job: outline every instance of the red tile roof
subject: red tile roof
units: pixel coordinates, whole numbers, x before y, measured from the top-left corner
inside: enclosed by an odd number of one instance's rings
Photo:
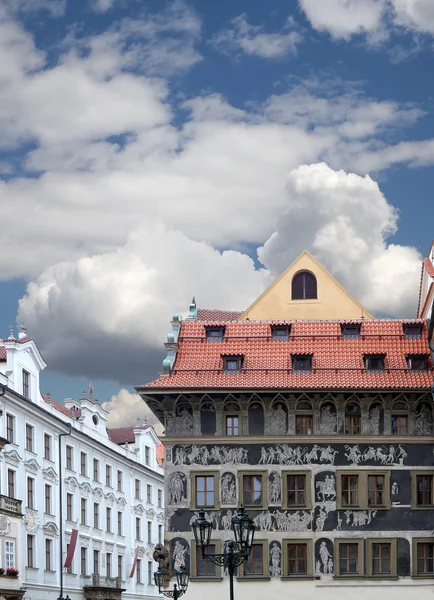
[[[124,427],[122,428],[107,429],[108,436],[111,441],[117,444],[134,443],[135,439],[134,430],[137,427]]]
[[[423,264],[426,270],[430,277],[434,278],[434,267],[429,258],[427,258],[423,260]]]
[[[160,466],[164,466],[165,458],[165,449],[163,444],[159,443],[156,447],[156,459],[158,463]]]
[[[197,314],[197,321],[229,322],[236,321],[242,313],[238,311],[227,311],[216,309],[198,309]]]
[[[7,352],[5,347],[4,346],[0,346],[0,361],[6,361],[7,359]]]
[[[206,342],[204,322],[184,321],[181,327],[176,360],[171,374],[138,388],[144,392],[151,389],[212,388],[334,389],[430,388],[433,381],[431,358],[428,373],[411,373],[407,367],[406,354],[429,354],[426,320],[370,320],[361,322],[361,339],[342,339],[341,324],[345,321],[305,321],[287,322],[291,327],[290,341],[272,341],[270,327],[275,322],[240,321],[226,323],[224,342]],[[223,374],[221,354],[245,355],[241,374]],[[364,354],[386,354],[384,373],[368,373],[364,370]],[[293,373],[291,367],[291,355],[313,354],[312,373]],[[407,323],[423,323],[423,339],[404,339],[403,324]]]

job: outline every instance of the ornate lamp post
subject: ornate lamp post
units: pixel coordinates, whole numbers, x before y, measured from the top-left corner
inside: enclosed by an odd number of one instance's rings
[[[255,527],[252,520],[247,515],[243,506],[241,506],[237,514],[232,518],[231,523],[232,529],[234,533],[235,541],[229,541],[227,553],[207,555],[207,549],[210,544],[212,525],[205,517],[205,512],[201,510],[198,517],[192,524],[192,528],[195,538],[197,549],[201,549],[202,559],[208,559],[215,564],[223,567],[228,570],[230,585],[230,600],[234,600],[233,583],[233,579],[237,568],[243,561],[247,560],[251,552],[254,537]]]
[[[175,573],[177,583],[174,584],[173,590],[166,590],[162,589],[164,581],[164,572],[159,569],[154,573],[154,578],[155,584],[158,588],[159,593],[163,593],[163,595],[174,600],[178,600],[186,591],[188,586],[189,580],[189,576],[183,567]]]

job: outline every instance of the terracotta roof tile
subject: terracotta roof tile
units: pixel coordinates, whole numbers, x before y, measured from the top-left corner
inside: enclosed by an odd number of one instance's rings
[[[110,440],[117,444],[134,443],[135,439],[134,430],[139,429],[143,429],[145,430],[151,427],[150,425],[144,425],[140,427],[127,427],[119,428],[107,429],[108,437],[109,435]]]
[[[274,388],[305,389],[359,388],[370,389],[393,388],[429,388],[433,380],[429,359],[429,373],[411,373],[408,369],[405,356],[409,354],[429,354],[426,320],[370,320],[361,322],[361,339],[342,339],[341,324],[348,321],[303,321],[287,322],[291,327],[290,341],[272,341],[270,325],[275,322],[240,321],[226,323],[224,342],[206,342],[204,322],[184,321],[181,327],[176,360],[171,374],[138,388],[144,390],[151,388]],[[223,374],[221,354],[244,355],[242,372],[238,374]],[[384,373],[369,373],[365,371],[363,358],[365,354],[386,354]],[[291,355],[313,354],[312,373],[292,373]],[[423,323],[423,339],[405,339],[403,333],[403,323]]]
[[[198,309],[197,314],[197,321],[208,321],[219,322],[223,321],[227,322],[236,321],[242,313],[237,311],[227,311],[215,309]]]
[[[5,347],[4,346],[0,346],[0,361],[6,361],[7,359],[7,352]]]
[[[426,270],[430,277],[434,278],[434,266],[431,262],[429,258],[427,258],[423,260],[423,264]]]

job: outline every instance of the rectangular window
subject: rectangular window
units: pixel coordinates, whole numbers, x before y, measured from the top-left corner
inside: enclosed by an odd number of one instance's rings
[[[33,452],[34,438],[34,428],[30,425],[26,424],[25,446],[25,448],[28,451]]]
[[[147,484],[147,503],[152,504],[152,486],[149,484]]]
[[[111,509],[112,508],[108,507],[106,509],[106,531],[110,533],[111,533]]]
[[[433,475],[429,474],[418,474],[416,477],[416,506],[432,506],[433,502]]]
[[[346,506],[358,506],[359,503],[358,498],[358,475],[350,474],[352,475],[341,475],[341,505],[345,507]]]
[[[271,326],[272,340],[275,341],[287,341],[289,340],[290,330],[289,326]]]
[[[15,498],[15,471],[11,469],[8,469],[7,474],[7,475],[8,497],[13,498]]]
[[[411,372],[421,373],[426,373],[428,368],[428,357],[423,355],[410,355],[406,357],[408,366]]]
[[[244,568],[244,575],[247,576],[251,575],[256,576],[260,576],[264,575],[264,569],[263,560],[264,556],[263,549],[263,544],[253,544],[252,547],[251,552],[247,560],[248,561],[243,562]]]
[[[6,437],[9,442],[14,443],[15,441],[15,417],[7,413],[6,418]]]
[[[27,567],[33,568],[35,567],[34,558],[34,535],[27,535]]]
[[[196,576],[201,577],[216,577],[216,565],[209,560],[203,559],[201,552],[198,548],[196,551]],[[215,544],[210,544],[207,550],[207,554],[212,555],[216,554],[216,548]]]
[[[72,457],[73,449],[71,446],[67,445],[66,448],[66,467],[67,469],[72,470],[73,468],[73,462]]]
[[[72,563],[71,566],[66,568],[66,572],[69,574],[73,574]],[[70,544],[67,543],[66,548],[66,554],[68,555],[70,547]]]
[[[100,551],[98,550],[93,550],[93,573],[95,574],[99,574],[100,553]]]
[[[313,429],[313,419],[312,415],[296,415],[296,435],[312,435]]]
[[[392,415],[392,435],[408,435],[408,415]]]
[[[33,509],[34,507],[34,479],[29,477],[27,479],[27,507]]]
[[[421,542],[417,541],[416,544],[416,574],[424,576],[434,576],[434,542],[430,541],[425,541]]]
[[[45,513],[51,515],[52,493],[52,489],[51,485],[45,484],[45,503],[44,501],[45,507]]]
[[[122,536],[123,535],[122,518],[122,512],[120,511],[118,511],[117,516],[117,534]]]
[[[145,463],[148,467],[150,464],[150,449],[147,445],[145,448]]]
[[[368,503],[369,507],[382,506],[386,504],[385,497],[385,479],[384,475],[368,475]]]
[[[287,501],[288,506],[306,506],[306,475],[304,474],[299,475],[293,474],[295,475],[287,475],[287,490],[288,494]]]
[[[118,576],[122,581],[123,571],[123,559],[122,555],[118,555],[118,560],[117,558],[118,566],[118,570],[117,568]]]
[[[137,559],[136,568],[136,581],[137,583],[141,583],[142,581],[142,576],[141,569],[142,563],[141,559]]]
[[[30,399],[30,373],[27,371],[23,369],[22,372],[22,392],[24,397],[28,399]]]
[[[141,540],[141,519],[138,517],[136,517],[136,523],[135,527],[136,533],[136,540]]]
[[[51,461],[52,451],[52,438],[49,434],[44,434],[44,458]]]
[[[45,570],[51,571],[52,569],[52,540],[48,539],[45,539]]]
[[[5,568],[7,569],[11,568],[15,568],[15,541],[5,540]]]
[[[209,342],[222,342],[224,337],[225,328],[223,327],[205,327],[206,331],[206,341]]]
[[[82,576],[86,576],[87,574],[87,548],[83,547],[81,547],[80,560],[80,572]]]
[[[422,324],[403,324],[403,330],[405,338],[406,339],[421,339],[422,337]]]
[[[345,414],[345,434],[354,435],[359,435],[361,432],[361,416],[357,414]]]
[[[94,528],[99,529],[99,503],[94,503]]]
[[[238,416],[226,416],[226,435],[229,436],[238,436],[239,434],[239,420]]]
[[[223,356],[223,373],[228,374],[240,374],[242,367],[242,357],[238,356]]]
[[[81,452],[80,455],[80,472],[82,476],[87,476],[87,454],[83,452]]]
[[[385,355],[367,355],[364,357],[365,363],[365,368],[367,372],[381,373],[384,372],[385,364]]]
[[[304,576],[308,576],[308,552],[307,543],[288,543],[287,548],[287,572],[289,577]]]
[[[292,356],[292,372],[310,373],[312,370],[312,356],[306,355],[302,355],[298,356]]]
[[[392,574],[391,567],[391,543],[374,542],[372,545],[372,576],[387,576]]]
[[[148,561],[148,585],[152,585],[153,583],[153,565],[152,561]]]
[[[106,553],[106,576],[107,578],[111,578],[112,562],[112,554],[110,553]]]
[[[353,324],[349,325],[341,325],[341,331],[343,340],[344,339],[358,339],[360,338],[360,334],[361,328],[360,324]]]
[[[117,491],[123,491],[123,482],[122,471],[118,470],[117,473]]]
[[[141,495],[140,490],[140,483],[141,483],[139,479],[135,479],[135,497],[136,499],[140,499]]]
[[[93,460],[93,480],[97,482],[99,482],[99,460],[95,458]]]
[[[152,540],[152,523],[153,522],[149,521],[147,523],[147,540],[148,544],[150,544]]]
[[[161,544],[163,543],[163,530],[162,525],[158,525],[158,543]]]
[[[210,476],[195,476],[196,502],[196,507],[210,507],[214,506],[215,502],[215,496],[214,475]]]
[[[73,522],[73,495],[67,492],[66,497],[66,509],[67,517],[66,515],[67,521]]]
[[[160,489],[158,489],[157,498],[158,507],[161,508],[162,506],[162,490]]]
[[[359,544],[351,542],[339,542],[339,575],[357,575],[361,574],[359,571]]]
[[[261,506],[263,501],[262,484],[262,475],[243,475],[243,501],[245,506]]]
[[[87,525],[87,501],[85,498],[81,498],[81,524],[83,525]]]
[[[111,467],[110,465],[106,465],[106,486],[111,487],[111,477],[112,472]]]

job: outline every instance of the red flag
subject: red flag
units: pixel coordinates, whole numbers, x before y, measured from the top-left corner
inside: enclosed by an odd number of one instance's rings
[[[136,568],[137,564],[138,556],[139,549],[137,547],[136,550],[134,560],[129,577],[133,579]]]
[[[68,549],[66,559],[64,564],[64,568],[70,568],[72,563],[73,558],[77,542],[78,534],[78,529],[73,529],[72,531],[71,538]]]

